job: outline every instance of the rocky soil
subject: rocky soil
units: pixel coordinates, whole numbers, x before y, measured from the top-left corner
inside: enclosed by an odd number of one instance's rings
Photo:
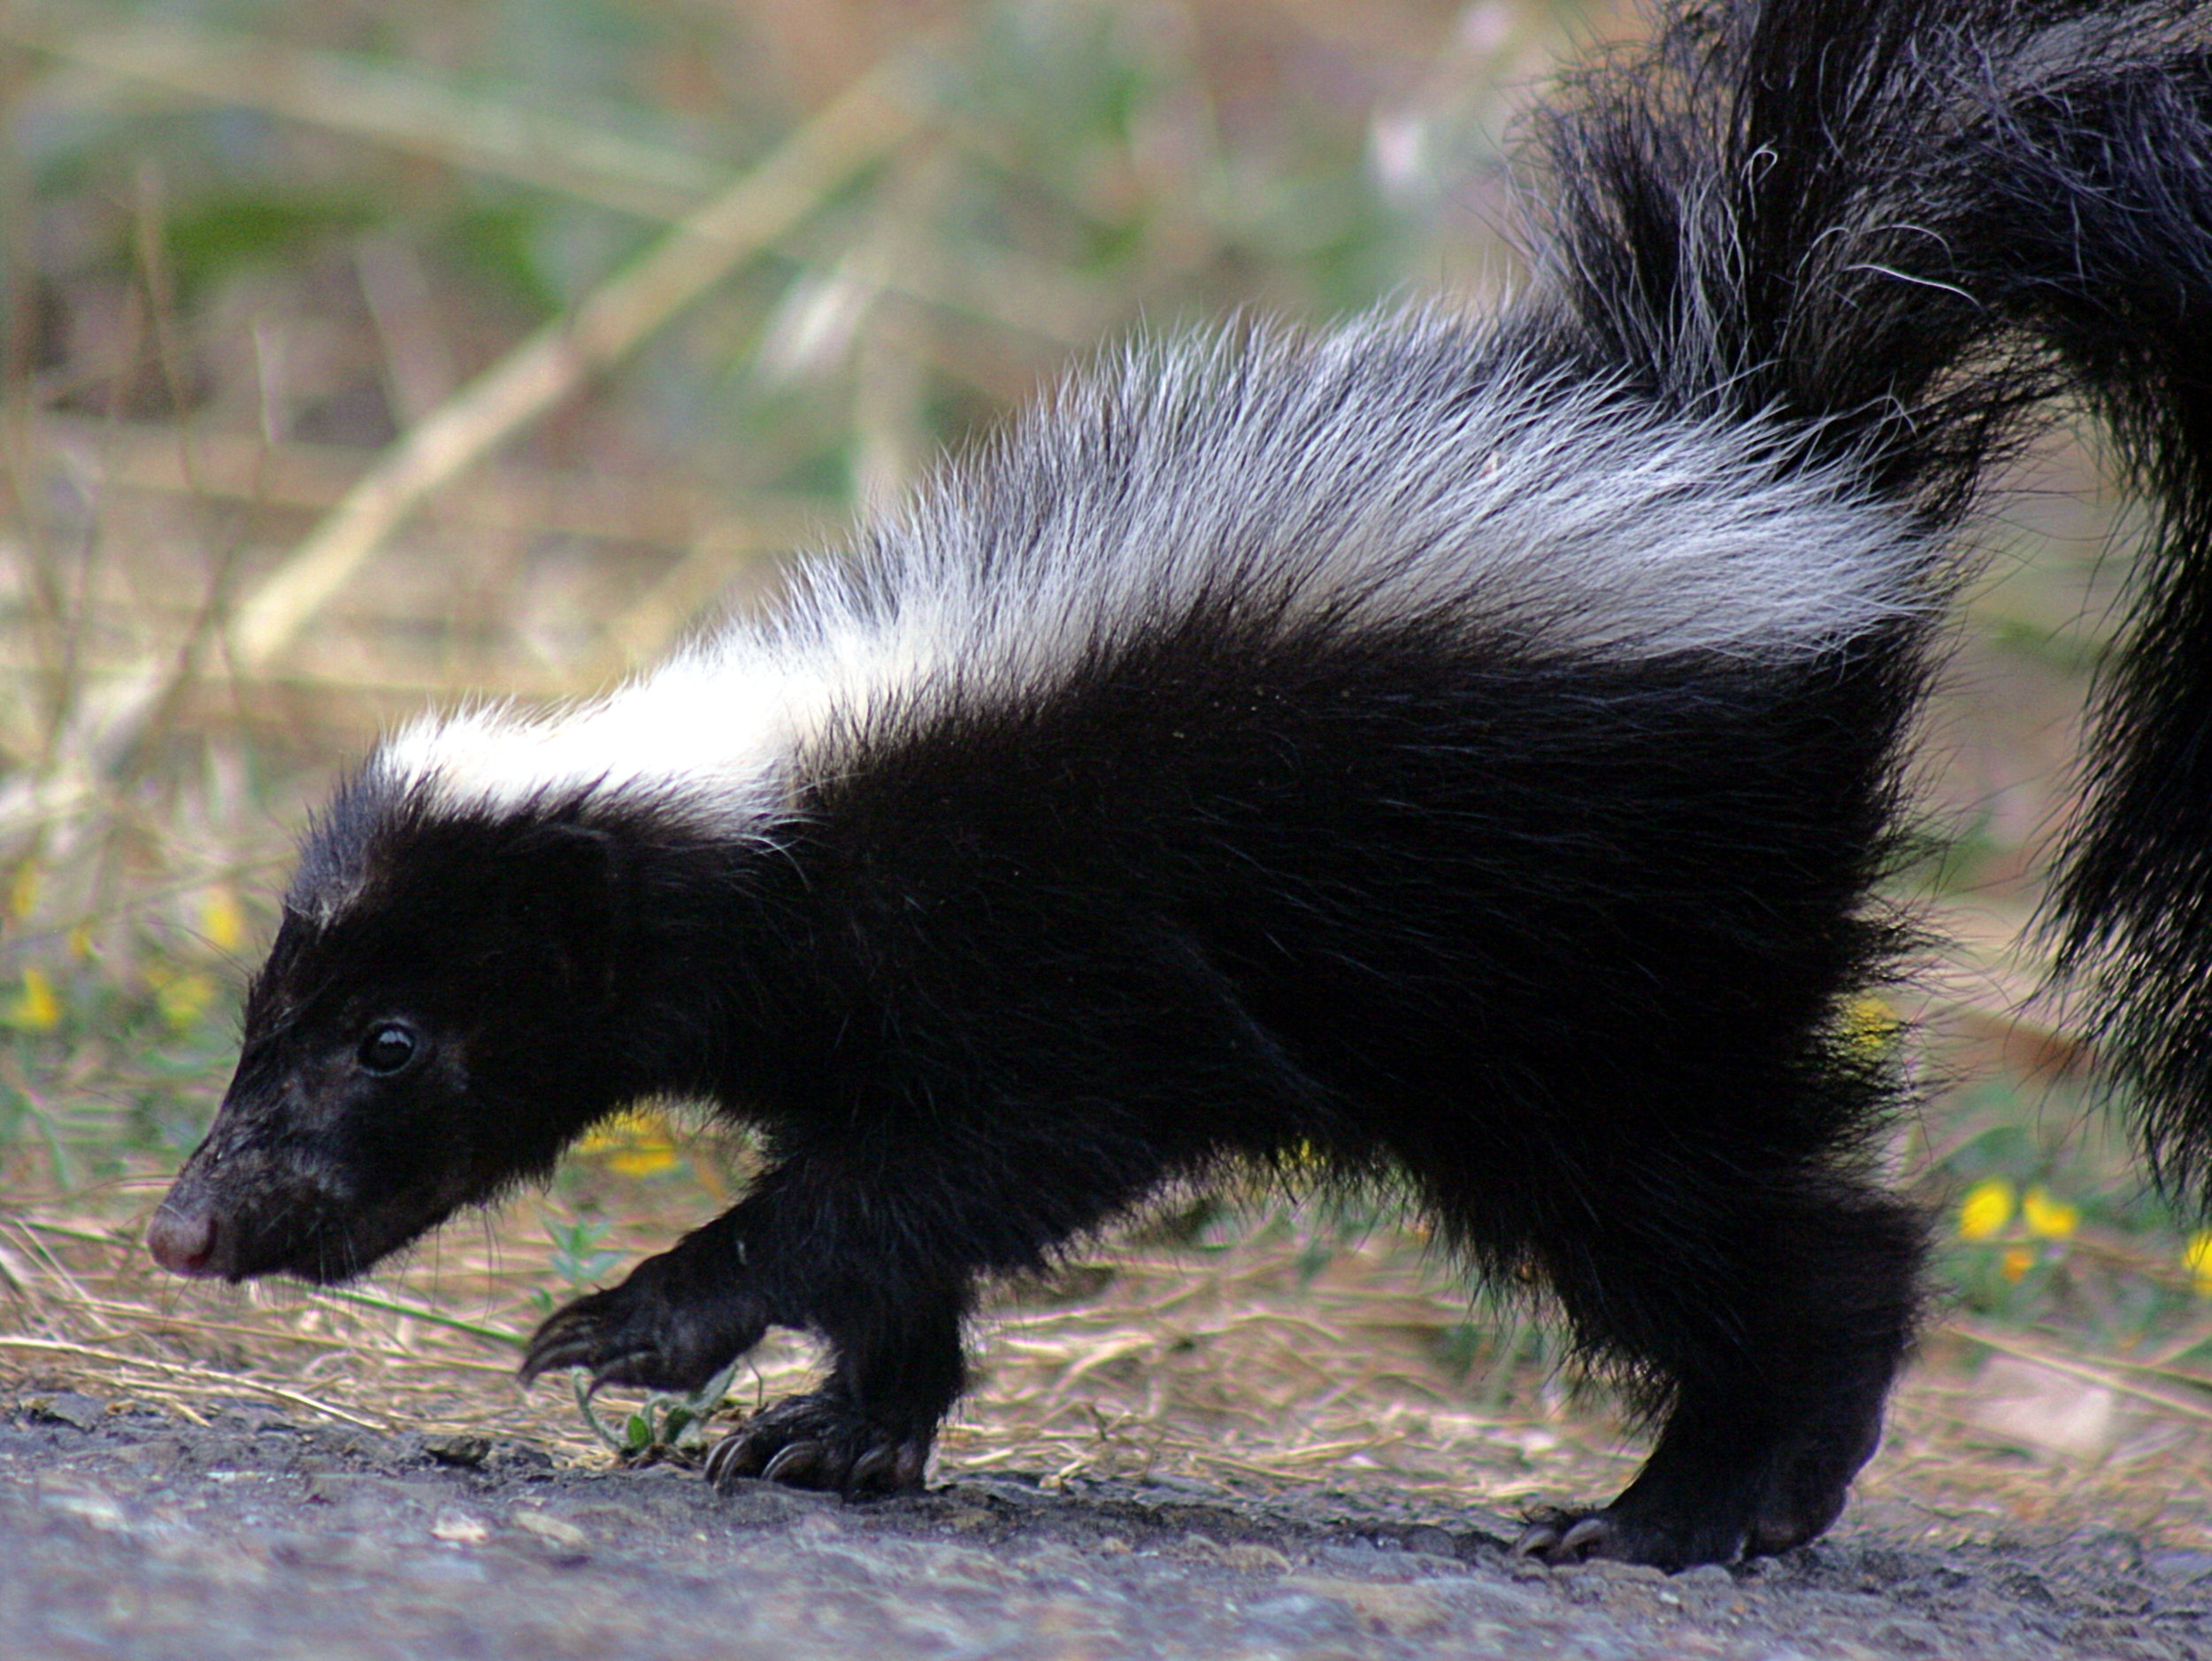
[[[11,1657],[2212,1657],[2212,1555],[2098,1530],[2034,1538],[1950,1539],[1925,1516],[1853,1513],[1829,1540],[1777,1561],[1671,1576],[1617,1565],[1554,1570],[1511,1561],[1503,1548],[1518,1521],[1499,1514],[1424,1515],[1389,1496],[1309,1489],[1246,1496],[1182,1484],[1079,1483],[1053,1493],[1021,1479],[962,1480],[918,1496],[858,1505],[748,1481],[722,1495],[682,1469],[566,1470],[529,1446],[391,1436],[289,1420],[256,1404],[224,1408],[204,1426],[60,1392],[23,1401],[0,1417],[0,1644]]]

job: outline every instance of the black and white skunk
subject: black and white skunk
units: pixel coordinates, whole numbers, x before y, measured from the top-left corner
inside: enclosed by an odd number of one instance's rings
[[[912,1487],[963,1379],[962,1326],[979,1278],[1027,1269],[1173,1180],[1308,1150],[1355,1179],[1395,1172],[1476,1266],[1541,1275],[1589,1352],[1642,1382],[1664,1421],[1648,1465],[1611,1505],[1533,1525],[1525,1549],[1681,1565],[1784,1549],[1825,1530],[1870,1450],[1918,1303],[1924,1221],[1870,1179],[1868,1145],[1900,1089],[1839,1019],[1849,996],[1894,970],[1908,935],[1873,896],[1898,844],[1901,754],[1966,557],[1955,539],[1988,470],[2060,399],[2101,411],[2129,471],[2163,506],[2087,765],[2092,798],[2056,885],[2061,944],[2162,1176],[2189,1185],[2212,1166],[2212,19],[2184,0],[1711,0],[1570,85],[1540,130],[1555,188],[1530,292],[1492,322],[1413,311],[1309,339],[1272,331],[1134,350],[1084,379],[803,579],[773,620],[733,626],[598,703],[532,718],[484,709],[416,726],[380,748],[316,823],[248,1011],[236,1081],[150,1228],[155,1257],[186,1274],[342,1279],[552,1162],[595,1119],[648,1094],[703,1096],[764,1133],[773,1164],[740,1205],[542,1326],[524,1372],[575,1366],[626,1385],[695,1388],[776,1324],[816,1331],[835,1356],[821,1389],[770,1408],[718,1448],[713,1469],[848,1491]]]

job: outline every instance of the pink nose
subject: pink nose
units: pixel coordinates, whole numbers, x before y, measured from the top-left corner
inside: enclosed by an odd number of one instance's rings
[[[165,1205],[156,1212],[149,1227],[146,1243],[154,1259],[166,1270],[187,1276],[206,1276],[219,1273],[211,1266],[218,1242],[218,1228],[212,1213],[205,1211],[185,1212]]]

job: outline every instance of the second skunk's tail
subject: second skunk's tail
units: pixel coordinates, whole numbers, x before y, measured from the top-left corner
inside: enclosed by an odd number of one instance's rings
[[[2126,629],[2100,686],[2085,805],[2056,880],[2053,911],[2062,970],[2085,989],[2098,1038],[2138,1102],[2154,1165],[2176,1185],[2212,1185],[2212,8],[2187,0],[2112,8],[2058,0],[1721,0],[1674,12],[1655,44],[1592,73],[1546,132],[1563,202],[1546,238],[1559,346],[1657,400],[1689,410],[1801,423],[1809,455],[1840,461],[1931,529],[1955,523],[1972,504],[1987,466],[2061,397],[2083,400],[2106,418],[2124,466],[2154,501],[2159,519],[2138,566]]]
[[[2212,1204],[2212,51],[2194,45],[2170,73],[2085,89],[2071,112],[2052,111],[2047,166],[2011,181],[2013,202],[1992,211],[1992,237],[2016,235],[2032,202],[2047,259],[2071,251],[2076,277],[2048,294],[2026,293],[2056,351],[2108,421],[2135,481],[2156,504],[2159,517],[2137,563],[2128,628],[2101,681],[2086,773],[2090,794],[2054,894],[2062,968],[2083,981],[2107,1055],[2140,1102],[2146,1141],[2160,1173],[2176,1186],[2200,1187]],[[2070,223],[2085,227],[2070,250],[2056,233]]]

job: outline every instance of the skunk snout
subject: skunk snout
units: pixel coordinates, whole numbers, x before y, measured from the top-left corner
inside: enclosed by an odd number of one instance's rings
[[[165,1271],[192,1278],[235,1281],[263,1270],[265,1258],[280,1262],[289,1255],[287,1230],[270,1227],[271,1216],[290,1219],[296,1233],[299,1219],[319,1214],[315,1194],[296,1175],[264,1149],[242,1150],[234,1134],[218,1145],[213,1135],[194,1153],[178,1173],[147,1226],[144,1242],[150,1256]]]
[[[152,1257],[165,1270],[196,1278],[219,1278],[224,1272],[220,1263],[221,1230],[213,1211],[204,1205],[180,1204],[173,1192],[156,1212],[147,1230],[146,1243]]]

